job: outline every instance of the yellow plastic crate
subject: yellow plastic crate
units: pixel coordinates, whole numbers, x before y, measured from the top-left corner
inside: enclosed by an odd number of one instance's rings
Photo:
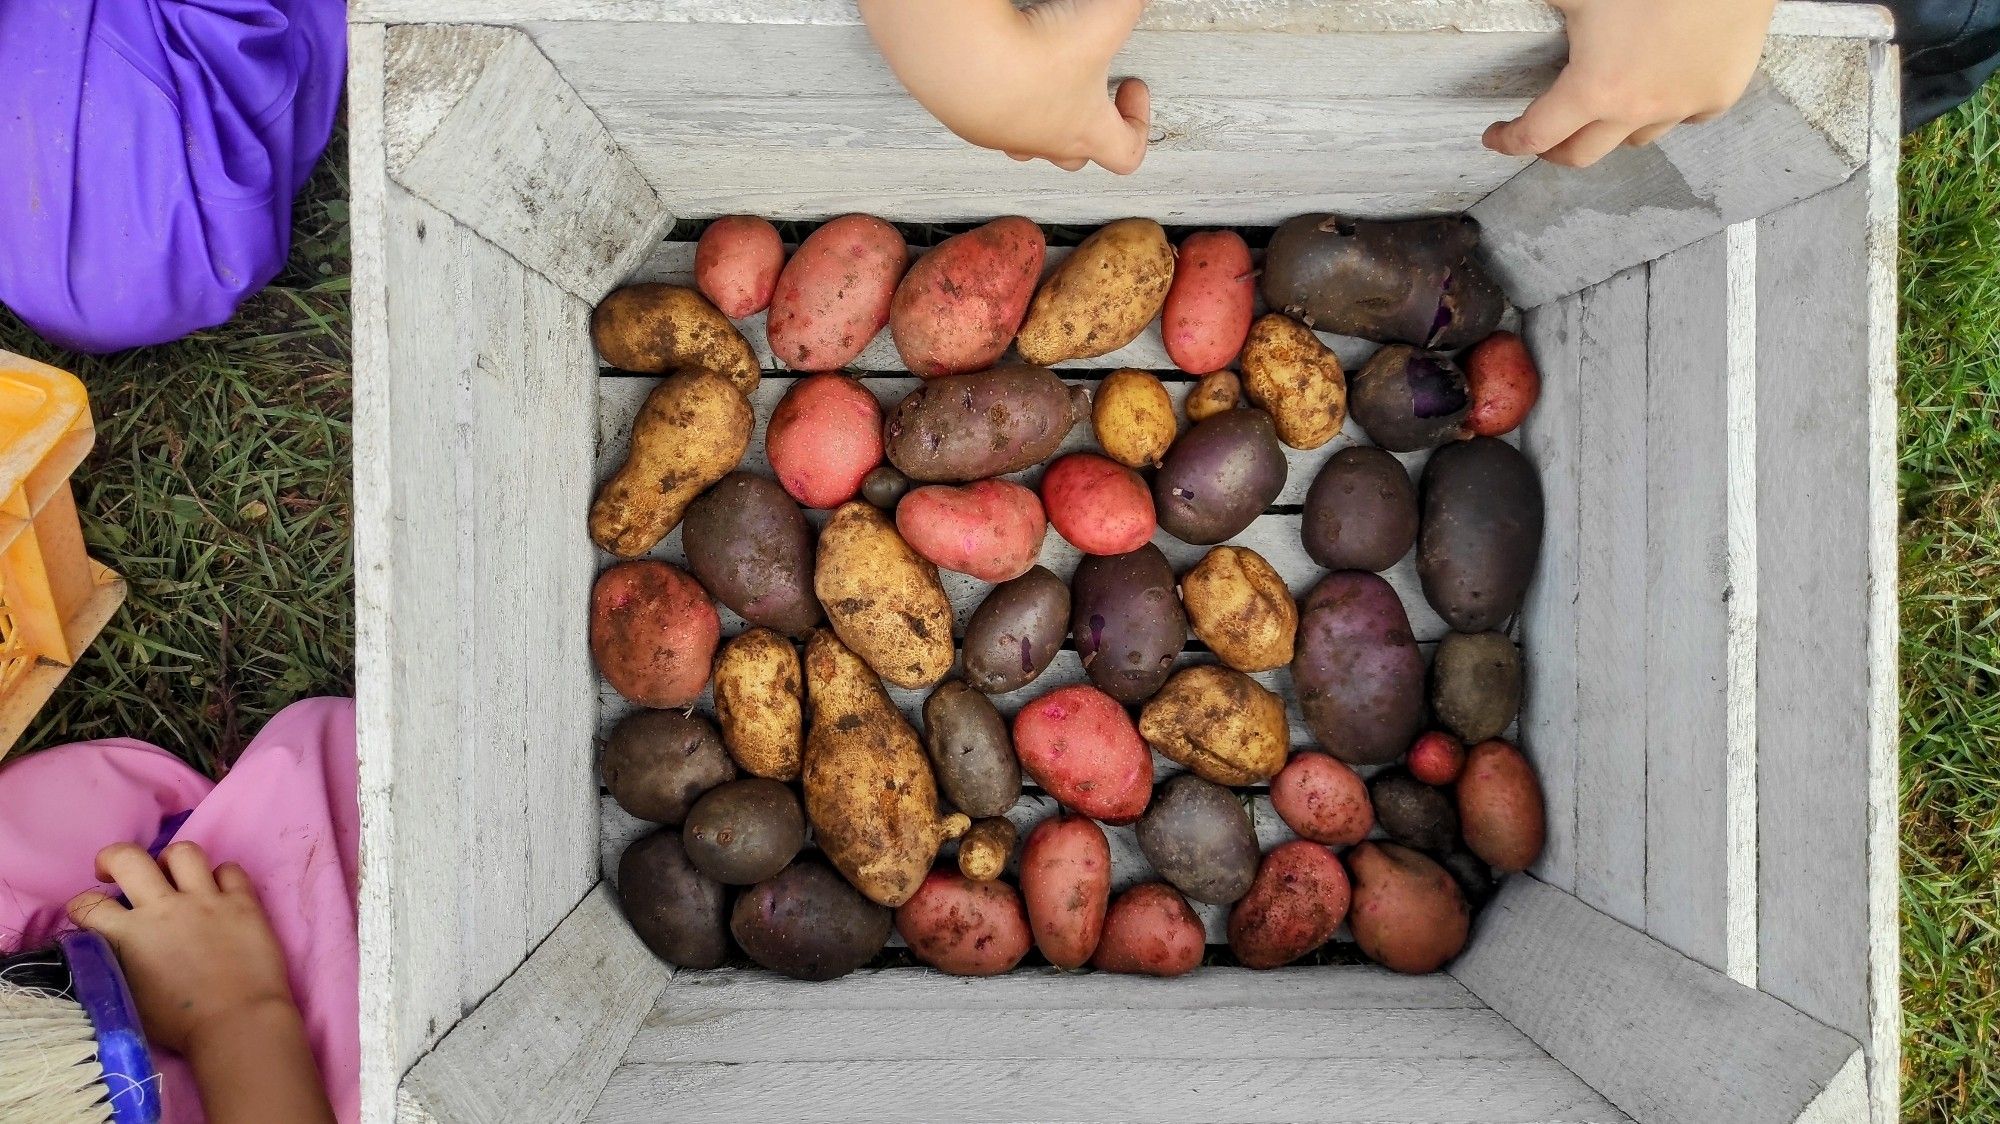
[[[94,444],[95,431],[86,389],[73,374],[0,350],[0,755],[11,748],[60,682],[103,627],[126,595],[122,577],[87,556],[69,478]]]

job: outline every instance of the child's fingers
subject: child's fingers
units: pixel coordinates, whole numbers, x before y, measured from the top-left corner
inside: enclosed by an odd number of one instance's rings
[[[254,894],[254,888],[248,875],[240,865],[232,861],[224,863],[215,869],[215,877],[218,888],[225,894]]]
[[[1580,82],[1566,69],[1548,90],[1530,104],[1520,117],[1489,126],[1482,139],[1485,146],[1510,157],[1540,155],[1568,140],[1575,133],[1593,121],[1595,115],[1589,110],[1579,92]]]
[[[1653,143],[1678,125],[1673,122],[1665,122],[1642,128],[1632,133],[1624,142],[1627,147],[1642,147]]]
[[[161,861],[177,889],[186,893],[209,894],[217,892],[217,886],[208,858],[202,848],[192,842],[176,842],[167,847],[162,854]]]
[[[101,880],[115,882],[126,898],[136,906],[171,895],[174,891],[161,867],[145,850],[126,841],[106,847],[98,853],[96,861],[97,874]]]
[[[1581,168],[1593,165],[1622,144],[1632,132],[1631,126],[1605,121],[1595,121],[1581,128],[1565,141],[1541,154],[1543,160],[1569,167]]]
[[[66,904],[66,914],[71,922],[81,928],[115,939],[117,934],[122,931],[130,912],[107,894],[96,890],[89,890],[75,896]]]
[[[1136,172],[1144,160],[1151,126],[1150,92],[1145,82],[1136,78],[1127,78],[1120,83],[1111,107],[1115,116],[1107,116],[1102,135],[1096,146],[1095,162],[1115,174],[1128,175]]]

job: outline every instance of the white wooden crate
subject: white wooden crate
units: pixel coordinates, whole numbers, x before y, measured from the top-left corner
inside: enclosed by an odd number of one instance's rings
[[[1517,111],[1550,77],[1564,50],[1558,18],[1529,0],[1155,0],[1119,65],[1152,81],[1161,138],[1139,176],[1068,175],[964,148],[900,94],[845,0],[354,0],[351,89],[356,317],[357,544],[362,716],[364,1117],[372,1122],[762,1120],[1893,1121],[1896,1104],[1893,440],[1894,53],[1877,9],[1783,3],[1763,74],[1736,112],[1583,173],[1504,159],[1477,148],[1478,126]],[[1316,208],[1389,215],[1471,208],[1545,369],[1545,398],[1519,440],[1541,471],[1549,508],[1542,569],[1517,627],[1531,679],[1520,734],[1548,789],[1551,845],[1532,877],[1514,877],[1449,975],[1412,980],[1365,968],[1201,972],[1172,982],[1036,972],[972,982],[904,968],[813,986],[753,972],[672,973],[636,943],[600,878],[600,853],[633,827],[600,803],[592,743],[617,706],[601,697],[584,638],[595,556],[582,516],[645,383],[601,376],[586,336],[589,307],[623,280],[683,274],[687,248],[660,241],[674,218],[742,211],[795,219],[863,209],[900,221],[967,221],[1007,213],[1082,224],[1138,213],[1172,223],[1262,224]],[[1248,534],[1300,592],[1316,577],[1283,507]],[[1154,338],[1067,376],[1168,364]],[[900,391],[894,352],[877,342],[859,363],[885,398]],[[1391,573],[1424,640],[1442,635],[1405,566]],[[1327,450],[1293,456],[1292,505]],[[1045,559],[1064,574],[1073,560],[1053,534]],[[963,612],[982,591],[969,581],[952,591]]]

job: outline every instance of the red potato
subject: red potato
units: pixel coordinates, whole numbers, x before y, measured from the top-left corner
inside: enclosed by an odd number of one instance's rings
[[[1046,240],[1040,228],[1027,218],[1006,217],[951,237],[921,256],[896,289],[890,310],[889,327],[893,341],[910,372],[926,378],[985,370],[1002,356],[1018,331],[1039,281],[1046,253]]]
[[[879,402],[861,382],[841,374],[811,375],[796,382],[774,408],[766,431],[766,452],[774,472],[787,493],[805,507],[834,509],[857,496],[866,475],[883,459],[882,414]]]
[[[1464,769],[1457,786],[1459,814],[1466,847],[1500,873],[1523,871],[1539,858],[1547,836],[1544,797],[1533,767],[1519,749],[1502,740],[1495,739],[1476,744],[1467,754]]]
[[[1271,783],[1271,797],[1274,809],[1288,826],[1301,837],[1326,846],[1349,846],[1364,840],[1376,822],[1366,783],[1353,768],[1326,754],[1308,751],[1296,754]]]
[[[1198,376],[1227,367],[1241,353],[1253,320],[1256,278],[1249,248],[1240,236],[1230,231],[1204,231],[1187,236],[1179,248],[1173,280],[1162,313],[1162,336],[1168,354],[1181,370]]]
[[[1349,925],[1360,951],[1377,963],[1396,972],[1419,974],[1435,971],[1461,952],[1470,934],[1470,913],[1458,884],[1446,869],[1418,851],[1393,843],[1364,842],[1348,851],[1345,857],[1353,884]]]
[[[990,976],[1004,973],[1016,966],[1031,948],[1029,925],[1019,892],[1003,881],[975,881],[955,870],[940,868],[929,874],[913,896],[895,910],[895,928],[916,958],[945,973],[962,976]]]
[[[1260,969],[1277,968],[1309,953],[1330,939],[1346,916],[1351,898],[1348,879],[1339,859],[1325,846],[1306,840],[1292,840],[1274,848],[1264,856],[1248,893],[1231,908],[1227,929],[1229,947],[1246,967]]]
[[[1013,724],[1014,745],[1023,768],[1049,794],[1074,811],[1111,825],[1132,824],[1144,813],[1152,793],[1152,756],[1128,713],[1114,698],[1091,685],[1072,685],[1047,693],[1021,709]]]
[[[703,588],[692,576],[667,563],[649,558],[614,564],[599,575],[593,587],[590,633],[593,660],[606,679],[627,700],[656,710],[690,706],[705,688],[719,635],[719,617]]]
[[[1019,861],[1019,878],[1035,943],[1044,956],[1057,967],[1072,971],[1090,960],[1103,935],[1110,895],[1111,858],[1107,839],[1101,827],[1087,817],[1059,813],[1034,827],[1022,848]]]
[[[1042,502],[1059,534],[1086,554],[1109,556],[1135,551],[1150,541],[1158,527],[1150,488],[1138,473],[1107,458],[1089,453],[1074,453],[1060,459],[1046,469],[1040,484]]]
[[[1455,783],[1460,777],[1466,762],[1466,749],[1457,737],[1443,731],[1430,731],[1421,735],[1413,745],[1408,755],[1407,766],[1411,776],[1425,784],[1440,787]]]
[[[802,241],[781,271],[767,316],[767,336],[774,357],[794,370],[822,372],[837,370],[852,361],[888,322],[894,293],[908,263],[908,248],[902,236],[885,220],[853,213],[827,222]]]
[[[766,220],[752,216],[734,215],[719,218],[708,224],[697,244],[694,268],[695,285],[721,312],[733,319],[743,319],[769,307],[785,259],[782,239],[776,228]]]
[[[1201,921],[1182,894],[1164,882],[1149,882],[1130,887],[1112,903],[1104,924],[1104,934],[1090,963],[1097,969],[1110,972],[1168,977],[1184,975],[1199,966],[1205,951],[1206,933]]]
[[[1471,349],[1463,363],[1472,405],[1464,423],[1477,436],[1499,437],[1519,427],[1538,400],[1541,386],[1541,376],[1532,356],[1519,335],[1501,330],[1489,336]]]
[[[1037,562],[1047,525],[1040,500],[1030,488],[1009,481],[989,479],[962,486],[928,485],[909,492],[895,508],[896,528],[913,550],[942,569],[963,573],[987,582],[1000,583],[1024,574]]]

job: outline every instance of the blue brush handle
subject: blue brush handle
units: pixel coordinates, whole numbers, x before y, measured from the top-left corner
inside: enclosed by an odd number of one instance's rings
[[[134,1002],[120,966],[108,943],[95,933],[83,931],[63,935],[58,941],[70,972],[73,994],[93,1025],[114,1124],[157,1124],[162,1115],[160,1084]]]

